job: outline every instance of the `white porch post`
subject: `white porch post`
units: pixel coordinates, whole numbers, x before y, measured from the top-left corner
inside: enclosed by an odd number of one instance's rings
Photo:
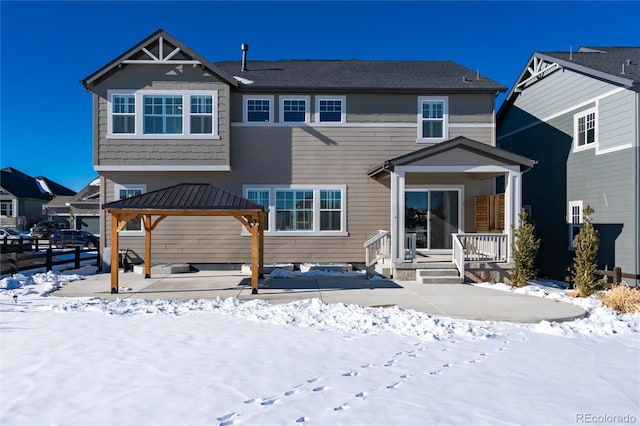
[[[404,198],[405,186],[405,174],[404,170],[397,170],[401,168],[396,168],[391,174],[391,255],[393,264],[402,263],[404,258],[402,254],[404,250],[404,216],[405,202]]]
[[[522,173],[518,171],[509,171],[505,177],[505,221],[504,219],[505,232],[507,235],[507,262],[513,262],[513,255],[512,248],[514,240],[512,226],[519,227],[519,219],[518,215],[522,208],[522,190],[521,177]]]

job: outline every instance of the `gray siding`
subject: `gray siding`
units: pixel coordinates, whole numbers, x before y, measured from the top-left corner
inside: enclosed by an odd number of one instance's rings
[[[424,146],[416,144],[415,128],[291,127],[269,126],[257,127],[232,127],[232,143],[231,147],[232,173],[104,173],[108,178],[106,193],[108,202],[114,197],[113,181],[123,184],[145,183],[149,191],[182,182],[200,182],[211,183],[236,194],[242,194],[243,185],[277,184],[346,185],[347,193],[348,236],[288,236],[266,235],[265,240],[265,262],[300,261],[326,262],[349,261],[363,261],[364,255],[363,243],[380,229],[390,229],[390,191],[389,187],[367,176],[367,171],[384,160],[416,150]],[[250,260],[250,238],[241,235],[242,227],[236,220],[225,218],[166,218],[153,234],[153,261],[184,261],[209,263],[246,262]],[[144,238],[120,236],[120,246],[132,248],[141,256],[144,251]],[[104,235],[110,235],[108,220]],[[489,180],[483,184],[489,192]],[[456,183],[455,177],[450,183]]]
[[[229,101],[230,89],[227,84],[219,81],[205,72],[200,67],[165,65],[130,65],[114,74],[97,86],[94,107],[94,117],[98,117],[98,121],[94,125],[94,133],[97,137],[97,148],[94,152],[94,164],[101,166],[160,166],[164,165],[183,166],[229,166]],[[218,132],[221,139],[114,139],[107,136],[108,121],[107,98],[109,89],[197,90],[218,90]]]
[[[593,149],[570,154],[567,164],[567,201],[582,200],[585,206],[590,205],[594,208],[593,222],[600,233],[600,266],[606,266],[610,269],[618,265],[626,272],[636,272],[636,254],[639,246],[636,238],[637,192],[636,188],[637,170],[635,163],[638,154],[635,150],[625,150],[596,156]]]
[[[638,197],[638,93],[626,90],[605,97],[595,98],[619,88],[612,84],[567,70],[554,72],[524,90],[503,117],[498,129],[498,142],[500,147],[538,160],[537,166],[523,176],[523,204],[532,206],[532,215],[542,242],[538,259],[543,271],[552,270],[557,273],[569,265],[573,254],[569,249],[568,227],[566,218],[568,201],[582,201],[595,209],[594,223],[602,235],[598,266],[611,268],[618,265],[626,272],[638,272]],[[598,125],[598,148],[573,152],[574,116],[577,112],[597,107]],[[614,150],[630,144],[633,148]],[[539,120],[556,115],[545,123]]]

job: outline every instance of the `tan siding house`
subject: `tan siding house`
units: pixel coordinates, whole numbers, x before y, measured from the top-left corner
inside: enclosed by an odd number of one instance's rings
[[[510,248],[510,229],[520,208],[520,174],[534,164],[531,160],[495,148],[495,96],[506,88],[452,61],[252,61],[246,57],[247,70],[241,71],[241,61],[210,62],[160,29],[82,82],[94,95],[94,166],[102,180],[102,204],[181,183],[208,183],[268,207],[264,248],[265,262],[366,262],[365,242],[375,236],[389,248],[379,260],[393,266],[416,260],[405,257],[407,249],[422,253],[454,253],[454,234],[474,233],[474,196],[493,194],[495,177],[504,176],[509,183],[506,196],[504,242]],[[153,233],[154,260],[166,262],[219,263],[248,263],[251,240],[234,218],[167,218]],[[144,232],[134,219],[120,234],[120,246],[131,248],[142,256],[144,249]],[[102,215],[101,235],[110,236],[110,224]],[[104,237],[101,243],[108,249],[110,239]]]

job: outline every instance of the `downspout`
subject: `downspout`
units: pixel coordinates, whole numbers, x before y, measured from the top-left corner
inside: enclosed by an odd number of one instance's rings
[[[636,152],[635,171],[636,169],[635,177],[636,183],[635,181],[636,192],[635,190],[636,204],[635,216],[636,220],[636,235],[635,239],[636,243],[636,262],[634,274],[640,274],[640,248],[637,243],[640,242],[640,166],[640,91],[636,91],[636,103],[635,107],[636,113],[635,121],[636,123],[635,134]],[[636,286],[640,286],[640,280],[636,280]]]

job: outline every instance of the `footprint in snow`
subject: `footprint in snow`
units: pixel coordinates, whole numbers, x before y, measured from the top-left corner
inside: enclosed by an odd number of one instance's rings
[[[269,406],[274,404],[279,401],[277,398],[270,398],[272,399],[267,399],[261,402],[261,405],[264,406]]]
[[[401,375],[400,378],[404,380],[408,380],[410,376],[407,374],[403,374],[405,375]]]
[[[262,398],[251,398],[253,399],[245,400],[244,402],[245,404],[249,404],[262,402]]]
[[[336,411],[342,411],[350,408],[349,404],[347,403],[345,403],[339,406],[334,408],[333,410]]]
[[[356,376],[360,374],[360,373],[353,371],[349,371],[347,372],[342,374],[342,376],[349,377]]]
[[[366,392],[362,391],[364,392],[360,392],[354,395],[356,396],[354,397],[363,398],[367,395],[367,392]]]
[[[284,395],[286,396],[290,396],[300,392],[301,390],[301,386],[303,385],[299,385],[290,390],[285,392]]]
[[[454,364],[448,363],[446,363],[441,366],[444,368],[448,368],[452,366]]]
[[[297,419],[296,418],[296,423],[305,423],[310,420],[309,419],[309,418],[305,416],[302,416]]]
[[[318,386],[320,387],[313,388],[312,391],[315,392],[319,392],[324,390],[327,388],[324,386]]]
[[[373,364],[365,364],[360,367],[362,368],[368,368],[375,367],[375,365]]]
[[[317,377],[307,380],[307,383],[313,383],[319,380],[320,377]]]
[[[238,413],[234,412],[232,412],[228,414],[217,418],[218,421],[225,422],[229,420],[238,415]]]
[[[442,371],[438,370],[436,371],[432,371],[428,374],[433,375],[437,375],[442,374]]]
[[[397,388],[400,384],[400,382],[395,382],[397,383],[394,383],[385,387],[388,389],[393,389]]]

